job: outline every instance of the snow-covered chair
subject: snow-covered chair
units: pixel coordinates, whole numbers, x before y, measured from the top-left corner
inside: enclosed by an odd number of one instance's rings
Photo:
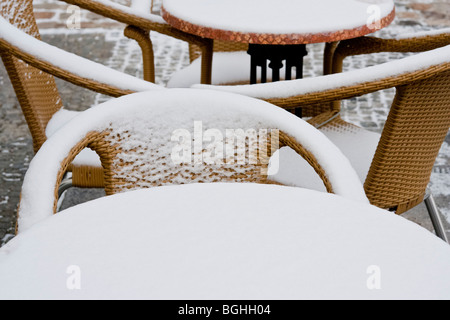
[[[201,54],[201,58],[199,61],[199,68],[195,83],[211,83],[211,66],[213,51],[213,41],[186,33],[176,29],[171,26],[158,14],[152,13],[153,1],[149,0],[133,0],[130,7],[119,3],[108,0],[60,0],[125,24],[124,34],[129,38],[137,41],[141,49],[143,58],[143,73],[144,79],[151,82],[155,82],[155,66],[153,46],[150,36],[150,32],[155,32],[185,41],[194,46]]]
[[[324,75],[338,73],[343,71],[344,60],[349,57],[353,56],[380,53],[417,53],[432,50],[447,45],[450,40],[450,28],[444,28],[435,30],[419,32],[412,34],[404,34],[391,38],[382,38],[371,36],[360,37],[327,44],[324,57]],[[334,101],[331,106],[332,109],[340,109],[340,101]]]
[[[54,76],[58,77],[74,84],[109,96],[116,97],[135,92],[151,90],[160,90],[165,89],[156,85],[114,70],[51,46],[41,41],[38,29],[34,18],[32,0],[2,0],[0,4],[0,54],[13,85],[33,139],[34,150],[38,151],[41,146],[53,132],[78,113],[63,109],[63,103],[56,87]],[[84,150],[68,169],[73,172],[72,183],[68,182],[65,186],[90,187],[103,187],[103,175],[99,159],[88,150]]]
[[[439,44],[447,46],[408,57],[371,67],[315,78],[245,86],[205,86],[197,85],[193,87],[233,92],[262,99],[287,109],[297,106],[331,102],[355,97],[393,87],[397,89],[384,129],[381,135],[363,129],[342,120],[338,110],[327,112],[308,121],[315,125],[339,147],[352,163],[364,185],[366,193],[371,203],[379,207],[392,210],[400,214],[412,208],[425,200],[438,235],[445,239],[445,233],[432,197],[426,193],[434,163],[450,127],[450,38]],[[301,186],[314,189],[322,189],[307,167],[288,150],[281,150],[281,163],[287,162],[289,170],[279,172],[277,180],[286,184]]]
[[[300,118],[278,107],[263,101],[239,95],[215,91],[188,89],[168,89],[163,91],[137,93],[114,99],[82,113],[73,119],[49,138],[43,145],[32,161],[24,180],[18,219],[19,232],[55,212],[57,197],[55,193],[66,169],[80,151],[87,147],[95,151],[100,157],[104,170],[106,195],[109,195],[134,189],[189,183],[237,182],[242,183],[273,183],[270,178],[278,169],[276,159],[272,159],[269,167],[269,157],[280,147],[287,146],[306,159],[323,182],[326,191],[355,201],[369,203],[361,183],[346,156],[319,131]],[[299,203],[299,214],[301,214],[301,203]]]

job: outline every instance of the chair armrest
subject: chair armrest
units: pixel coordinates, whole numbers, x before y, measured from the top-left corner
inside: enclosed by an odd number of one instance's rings
[[[448,46],[402,59],[358,70],[312,78],[252,85],[226,86],[193,85],[193,88],[211,89],[236,93],[265,100],[286,109],[352,98],[381,90],[399,86],[430,77],[444,69],[450,69],[450,45]]]
[[[418,53],[435,49],[450,44],[450,29],[444,29],[435,31],[425,32],[418,34],[405,35],[390,39],[386,39],[368,36],[340,41],[333,50],[332,73],[342,72],[342,67],[343,61],[346,57],[350,56],[375,53],[386,52]]]
[[[57,48],[35,38],[19,30],[0,17],[0,49],[6,54],[12,55],[20,59],[36,68],[79,86],[104,94],[111,96],[116,97],[139,91],[158,90],[163,88],[151,83],[123,73]]]
[[[108,0],[60,0],[62,1],[82,8],[103,16],[128,25],[138,27],[144,30],[153,31],[195,44],[202,47],[210,45],[206,39],[185,33],[170,26],[161,16],[150,13],[144,13],[132,7],[128,7]]]

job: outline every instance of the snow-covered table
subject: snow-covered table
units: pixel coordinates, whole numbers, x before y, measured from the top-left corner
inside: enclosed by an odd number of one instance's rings
[[[279,80],[279,72],[283,60],[287,61],[287,73],[286,78],[290,79],[291,67],[297,67],[297,79],[302,76],[303,57],[306,53],[305,44],[331,42],[363,36],[372,33],[389,25],[395,17],[395,8],[393,0],[275,0],[163,0],[162,14],[165,20],[174,27],[183,31],[203,37],[212,39],[246,43],[250,44],[249,52],[252,56],[251,82],[256,83],[256,66],[265,66],[266,58],[271,61],[274,81]]]
[[[134,191],[100,199],[68,209],[35,225],[12,240],[0,250],[0,299],[252,299],[340,298],[345,299],[415,299],[450,298],[450,247],[425,229],[403,218],[366,204],[359,204],[337,196],[298,188],[248,184],[194,184]]]

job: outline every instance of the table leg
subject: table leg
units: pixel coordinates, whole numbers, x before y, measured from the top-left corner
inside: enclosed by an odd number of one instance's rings
[[[212,82],[212,72],[213,50],[213,44],[214,46],[213,40],[209,39],[207,45],[201,48],[202,52],[201,57],[201,84],[211,84]]]
[[[261,81],[262,83],[266,83],[267,81],[267,60],[263,59],[261,62]],[[257,81],[256,79],[255,81]]]
[[[253,55],[251,57],[251,66],[250,83],[252,84],[256,84],[258,79],[257,80],[257,75],[258,67],[261,67],[261,82],[263,83],[267,82],[267,59],[261,56]]]
[[[287,60],[286,63],[285,76],[285,80],[291,80],[292,78],[292,68],[293,66],[290,61]]]
[[[283,60],[286,64],[285,77],[286,80],[292,80],[292,68],[296,67],[296,79],[300,79],[303,78],[303,60],[307,53],[306,46],[305,44],[297,45],[265,45],[249,44],[248,54],[251,56],[250,84],[257,84],[257,75],[258,67],[261,67],[261,83],[267,83],[267,61],[270,61],[269,66],[272,70],[272,82],[280,81],[280,71],[283,66]],[[302,117],[302,108],[298,108],[294,111],[297,116]]]
[[[256,84],[257,82],[257,74],[258,66],[256,57],[252,56],[251,57],[251,64],[250,79],[250,83],[252,84]]]
[[[268,59],[270,62],[269,66],[272,70],[272,81],[275,82],[280,80],[280,71],[283,66],[283,60],[286,64],[286,71],[285,76],[287,81],[292,79],[292,68],[296,67],[297,71],[296,78],[299,79],[303,77],[303,59],[307,54],[306,45],[267,45],[249,44],[248,54],[251,56],[251,67],[250,84],[257,84],[257,68],[262,67],[261,71],[262,77],[261,82],[263,83],[267,82],[267,75],[266,64]]]
[[[270,61],[269,67],[272,69],[272,82],[275,82],[280,81],[280,73],[281,69],[283,66],[283,60],[279,57],[272,57]]]

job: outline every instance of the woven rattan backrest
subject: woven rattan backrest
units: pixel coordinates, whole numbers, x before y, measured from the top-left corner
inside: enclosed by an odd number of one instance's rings
[[[105,174],[105,193],[109,195],[131,190],[161,186],[195,183],[238,182],[267,183],[266,166],[259,161],[253,164],[248,162],[250,147],[247,140],[246,147],[246,163],[239,163],[235,161],[229,164],[225,163],[216,164],[196,163],[196,158],[199,154],[193,149],[191,155],[191,162],[183,163],[174,163],[171,152],[176,143],[168,143],[157,144],[147,143],[142,140],[142,132],[134,132],[132,127],[125,130],[111,128],[102,133],[92,133],[96,139],[88,145],[97,152],[101,158]],[[153,130],[148,130],[151,139],[159,140],[158,133]]]
[[[1,56],[14,88],[33,138],[34,149],[37,151],[46,139],[45,132],[45,127],[55,112],[59,110],[62,106],[61,100],[53,77],[39,70],[32,67],[4,51],[0,51]],[[13,25],[30,35],[40,39],[39,31],[36,24],[31,0],[2,0],[0,3],[0,14]]]
[[[178,142],[178,138],[174,140],[166,134],[165,130],[159,130],[148,126],[144,131],[138,123],[137,128],[132,125],[123,126],[123,121],[119,128],[113,122],[104,131],[92,131],[72,149],[69,156],[62,163],[58,179],[61,180],[69,165],[80,151],[87,147],[93,150],[99,155],[104,171],[104,182],[106,195],[111,195],[131,190],[161,186],[194,183],[228,183],[232,182],[245,183],[277,184],[268,178],[269,159],[271,155],[281,147],[289,147],[299,154],[311,165],[323,182],[327,191],[334,194],[334,188],[327,174],[312,153],[306,149],[292,137],[282,131],[274,129],[258,131],[254,135],[246,131],[243,136],[238,134],[234,137],[244,137],[244,147],[240,147],[239,138],[235,141],[231,141],[231,157],[228,152],[228,136],[224,136],[225,148],[222,161],[209,161],[205,158],[207,154],[214,156],[218,149],[213,151],[207,147],[198,152],[196,148],[195,133],[192,141],[193,149],[185,153],[192,159],[185,163],[177,163],[174,159],[174,147]],[[214,143],[221,142],[215,138]],[[57,189],[54,196],[57,197]]]
[[[442,67],[443,71],[432,77],[403,86],[397,88],[397,93],[393,103],[368,175],[365,184],[366,193],[372,204],[386,208],[396,208],[398,213],[404,212],[422,201],[425,193],[436,158],[450,126],[450,68],[448,64]]]
[[[281,147],[288,146],[303,157],[314,169],[322,180],[328,192],[351,189],[350,179],[346,175],[345,188],[337,178],[332,182],[313,152],[318,152],[304,148],[298,139],[310,139],[313,135],[323,144],[332,144],[317,131],[302,121],[279,108],[259,100],[236,95],[224,95],[218,92],[191,89],[179,90],[175,90],[143,94],[130,95],[88,110],[59,131],[59,136],[71,140],[70,135],[87,136],[75,146],[61,166],[60,179],[78,153],[87,146],[99,154],[104,170],[105,191],[109,195],[129,190],[168,185],[192,183],[235,182],[268,183],[268,170],[270,156]],[[278,123],[282,124],[296,122],[303,130],[293,130],[297,126],[286,126],[293,131],[292,136],[278,129]],[[338,170],[334,166],[342,155],[335,148],[336,156],[325,165],[331,170]],[[363,196],[361,183],[349,165],[357,188]],[[78,133],[79,124],[83,123],[83,133]],[[338,169],[343,173],[346,169],[340,165]],[[259,110],[265,116],[259,116],[255,110]],[[143,100],[153,98],[151,102]],[[306,130],[312,131],[307,135]]]

